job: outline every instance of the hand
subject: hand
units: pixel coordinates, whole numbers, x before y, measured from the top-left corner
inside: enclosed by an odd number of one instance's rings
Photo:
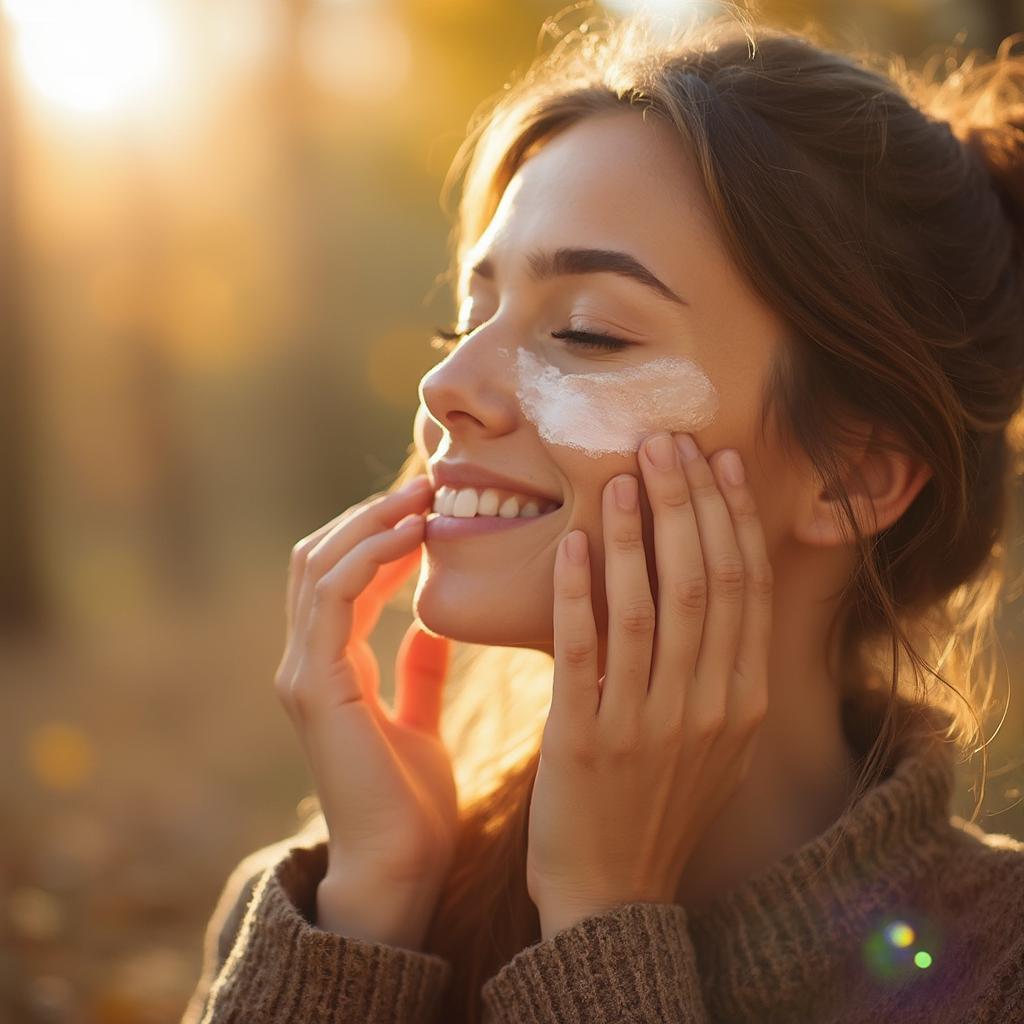
[[[631,901],[674,903],[684,864],[700,836],[746,775],[755,737],[766,712],[767,657],[771,625],[772,576],[763,532],[748,485],[725,482],[721,452],[712,467],[698,450],[694,461],[684,462],[670,443],[667,469],[654,465],[644,444],[638,456],[653,515],[658,594],[656,609],[649,584],[639,509],[624,510],[616,503],[615,486],[621,480],[636,494],[637,478],[620,474],[605,486],[602,502],[608,625],[606,669],[601,686],[586,536],[581,530],[583,563],[568,557],[566,537],[558,548],[554,573],[554,689],[530,806],[527,870],[528,890],[539,911],[544,938],[585,918]]]
[[[396,660],[396,711],[393,717],[378,700],[379,672],[368,638],[385,602],[420,561],[425,512],[433,495],[427,479],[421,476],[397,492],[373,496],[352,507],[293,547],[288,584],[286,648],[274,684],[303,744],[329,832],[325,893],[364,892],[368,902],[392,898],[395,918],[407,918],[400,940],[413,945],[421,925],[424,930],[454,851],[458,814],[451,760],[439,736],[440,709],[448,657],[448,639],[423,632],[415,622],[404,636]]]

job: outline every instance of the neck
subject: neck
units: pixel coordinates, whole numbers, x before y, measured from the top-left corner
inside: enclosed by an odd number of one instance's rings
[[[855,763],[857,756],[845,735],[841,717],[839,688],[831,675],[823,641],[816,652],[807,638],[824,638],[836,608],[831,600],[815,597],[806,580],[791,577],[775,583],[772,640],[768,669],[768,711],[757,735],[749,771],[729,802],[705,831],[685,864],[677,892],[677,902],[697,911],[754,872],[786,855],[824,831],[843,813],[856,780]]]

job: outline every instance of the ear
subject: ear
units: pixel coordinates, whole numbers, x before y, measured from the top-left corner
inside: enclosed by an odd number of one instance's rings
[[[866,536],[872,536],[896,522],[915,498],[932,474],[930,467],[897,448],[897,440],[891,432],[869,426],[866,438],[847,451],[842,479],[860,530]],[[844,526],[844,515],[841,503],[836,496],[820,486],[820,480],[815,480],[794,526],[795,536],[804,543],[815,546],[841,546],[853,542]]]

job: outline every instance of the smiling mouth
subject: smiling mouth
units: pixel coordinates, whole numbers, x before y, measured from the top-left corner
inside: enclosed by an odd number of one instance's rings
[[[542,517],[562,507],[562,503],[548,499],[494,488],[479,489],[468,487],[458,489],[443,485],[436,490],[432,510],[438,517],[448,519],[487,519],[516,520]]]

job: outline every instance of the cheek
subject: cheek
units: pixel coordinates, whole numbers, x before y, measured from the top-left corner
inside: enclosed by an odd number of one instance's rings
[[[581,529],[588,535],[591,556],[599,565],[603,551],[604,492],[613,478],[622,473],[631,474],[643,482],[637,456],[605,455],[590,457],[571,448],[555,445],[545,445],[548,456],[565,480],[566,506],[561,512],[565,514],[561,536],[574,529]]]

